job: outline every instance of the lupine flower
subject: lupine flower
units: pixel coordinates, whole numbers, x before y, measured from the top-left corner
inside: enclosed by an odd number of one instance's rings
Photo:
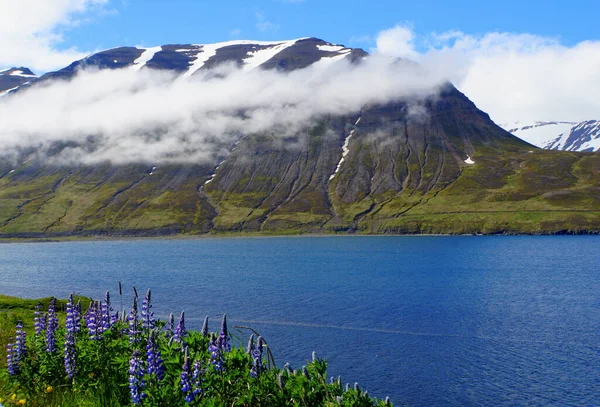
[[[231,350],[230,337],[229,339],[227,327],[226,315],[224,315],[222,321],[221,330],[217,339],[219,348],[223,351],[228,352]]]
[[[204,320],[201,332],[203,337],[207,337],[209,336],[208,331],[208,316],[206,316]]]
[[[175,328],[173,338],[175,342],[183,343],[184,339],[187,334],[187,331],[185,327],[185,322],[184,311],[182,311],[177,327]]]
[[[100,309],[100,320],[99,320],[101,331],[103,332],[109,329],[112,325],[112,313],[113,309],[111,307],[110,294],[108,290],[105,295],[105,299],[102,303]]]
[[[247,354],[252,357],[253,357],[254,351],[254,334],[252,334],[249,339],[247,347]]]
[[[222,350],[219,346],[219,342],[215,335],[211,333],[208,349],[210,353],[210,362],[213,366],[216,371],[223,371],[224,369]]]
[[[76,361],[76,355],[75,340],[78,327],[77,320],[78,311],[76,306],[73,302],[73,297],[72,293],[69,297],[66,307],[67,314],[66,319],[66,330],[64,344],[64,362],[65,370],[69,379],[73,379],[73,378],[77,372]]]
[[[16,353],[17,361],[21,361],[25,357],[27,353],[26,340],[26,333],[23,327],[23,322],[19,321],[16,326],[16,339],[15,343],[16,347],[15,349]]]
[[[129,338],[129,343],[136,343],[140,341],[139,335],[140,331],[138,329],[138,312],[137,297],[134,297],[133,305],[128,318],[129,324],[129,332],[128,330]]]
[[[253,360],[253,363],[250,372],[251,377],[256,377],[261,374],[262,368],[262,350],[264,342],[262,337],[260,335],[257,340],[256,346],[253,347],[251,356]]]
[[[184,364],[182,368],[182,372],[180,376],[180,380],[181,390],[185,396],[185,401],[188,403],[194,402],[195,396],[193,389],[192,378],[190,364],[190,359],[187,353],[187,348],[186,353],[184,361]]]
[[[42,304],[38,302],[36,306],[35,307],[34,318],[34,322],[35,336],[40,336],[43,331],[45,331],[46,327],[46,316],[41,312],[41,308]]]
[[[151,291],[152,290],[148,289],[146,294],[142,303],[142,308],[141,312],[143,327],[147,330],[154,328],[155,324],[154,314],[151,310],[152,307],[151,302]]]
[[[167,338],[169,338],[173,336],[175,328],[174,320],[174,316],[171,312],[168,319],[168,321],[165,328],[166,330],[165,334]]]
[[[192,376],[194,388],[193,392],[195,397],[201,395],[203,391],[203,386],[202,388],[204,370],[200,361],[196,361],[193,367]]]
[[[95,340],[100,339],[101,327],[99,327],[98,308],[97,302],[92,301],[84,317],[86,325],[88,329],[90,339]]]
[[[73,312],[74,318],[74,331],[75,333],[79,333],[81,329],[82,310],[81,303],[82,302],[78,301],[74,308]]]
[[[155,333],[151,332],[148,337],[146,348],[147,362],[147,373],[150,375],[155,375],[160,382],[164,377],[164,366],[160,351],[156,342]]]
[[[55,341],[56,331],[58,327],[58,320],[55,309],[56,301],[54,297],[50,303],[47,315],[46,326],[46,352],[53,353],[57,350]]]
[[[144,369],[142,360],[140,358],[140,352],[135,349],[130,360],[128,374],[129,372],[129,385],[131,400],[135,405],[139,405],[143,399],[144,399],[148,396],[143,392],[145,385],[143,378],[145,369]]]
[[[7,367],[9,375],[13,376],[19,373],[19,369],[18,360],[16,354],[16,344],[12,342],[14,338],[9,338],[9,342],[7,345]]]

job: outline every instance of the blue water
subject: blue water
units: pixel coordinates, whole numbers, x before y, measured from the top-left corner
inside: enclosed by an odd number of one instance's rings
[[[330,376],[342,375],[343,382],[358,383],[376,397],[390,396],[397,406],[600,406],[600,237],[588,236],[524,237],[326,237],[123,241],[8,244],[0,244],[0,293],[26,297],[54,296],[65,297],[71,292],[99,298],[107,288],[111,290],[115,307],[130,305],[132,285],[142,291],[151,286],[156,312],[164,316],[185,309],[188,322],[198,329],[205,314],[211,317],[212,329],[217,330],[221,314],[226,312],[231,325],[248,325],[259,331],[269,343],[280,366],[287,361],[296,369],[308,360],[313,350],[329,361]],[[119,279],[127,289],[123,299],[117,295]],[[239,341],[246,342],[244,331]]]

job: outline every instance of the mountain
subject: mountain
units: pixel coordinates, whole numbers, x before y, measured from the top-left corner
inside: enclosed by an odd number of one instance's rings
[[[502,127],[511,133],[524,140],[532,144],[545,149],[571,151],[585,151],[587,152],[600,151],[600,121],[594,120],[580,122],[538,122],[528,125],[524,125],[519,123],[503,124]]]
[[[501,128],[450,83],[437,95],[424,99],[419,105],[400,97],[384,103],[369,103],[349,113],[314,116],[282,139],[277,130],[243,134],[215,162],[60,165],[46,162],[31,151],[24,152],[17,165],[8,160],[0,162],[0,237],[43,237],[81,235],[144,235],[222,233],[286,234],[291,233],[591,233],[600,231],[600,154],[539,150]],[[124,47],[97,53],[60,70],[46,74],[18,90],[22,92],[44,81],[71,80],[81,66],[99,69],[168,70],[185,77],[208,71],[225,62],[234,64],[243,69],[272,69],[288,72],[345,58],[358,65],[368,55],[365,51],[332,44],[314,37],[290,41],[272,42],[233,41],[206,45],[170,45],[147,49]]]
[[[0,96],[1,96],[14,90],[25,84],[27,84],[33,81],[37,80],[37,76],[27,68],[23,67],[17,67],[0,71]]]

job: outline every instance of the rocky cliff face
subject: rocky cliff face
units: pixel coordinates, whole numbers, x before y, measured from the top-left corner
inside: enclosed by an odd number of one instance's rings
[[[229,232],[293,233],[310,232],[417,233],[538,233],[600,231],[600,158],[582,153],[558,153],[539,150],[498,127],[465,96],[448,83],[441,94],[417,103],[401,99],[380,105],[367,105],[355,112],[339,116],[317,116],[301,130],[284,138],[272,133],[244,134],[218,162],[204,164],[53,166],[37,160],[30,150],[17,165],[7,162],[0,164],[0,235],[5,236],[54,236],[78,234],[144,234]],[[318,62],[348,58],[358,64],[367,53],[310,38],[270,43],[239,41],[209,45],[173,45],[147,49],[120,48],[96,54],[38,80],[69,80],[82,65],[104,69],[164,69],[190,76],[228,62],[245,69],[296,70]]]

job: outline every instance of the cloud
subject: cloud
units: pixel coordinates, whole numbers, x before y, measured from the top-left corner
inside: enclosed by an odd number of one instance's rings
[[[600,92],[600,41],[586,41],[570,46],[562,44],[559,39],[524,33],[519,34],[496,32],[479,35],[470,35],[457,31],[418,36],[408,27],[398,26],[381,33],[377,40],[376,53],[393,56],[403,56],[421,63],[449,79],[484,111],[488,112],[497,123],[546,121],[561,120],[577,121],[600,117],[600,100],[597,96]]]
[[[318,63],[308,68],[287,73],[257,69],[247,72],[232,66],[222,67],[219,72],[212,71],[204,76],[176,77],[171,73],[152,70],[133,71],[128,69],[80,72],[72,81],[51,83],[0,99],[0,142],[5,152],[33,149],[48,151],[60,144],[65,147],[58,159],[62,161],[95,163],[107,160],[117,163],[132,162],[155,163],[169,161],[214,162],[217,156],[223,155],[240,136],[246,134],[273,134],[282,140],[303,131],[319,117],[359,112],[365,104],[385,102],[402,98],[418,101],[436,94],[445,79],[426,74],[416,64],[396,63],[389,58],[374,56],[358,66],[344,61]]]
[[[242,32],[240,28],[235,28],[230,31],[230,36],[233,37],[239,37],[241,33]]]
[[[255,13],[256,21],[257,21],[255,26],[260,32],[277,31],[279,30],[280,26],[267,20],[263,12],[259,11]]]
[[[35,0],[27,2],[8,0],[0,0],[0,45],[0,66],[25,65],[38,72],[43,72],[65,66],[74,60],[81,58],[87,54],[75,48],[60,49],[59,46],[63,40],[63,32],[86,22],[93,15],[106,11],[104,7],[110,0]]]

